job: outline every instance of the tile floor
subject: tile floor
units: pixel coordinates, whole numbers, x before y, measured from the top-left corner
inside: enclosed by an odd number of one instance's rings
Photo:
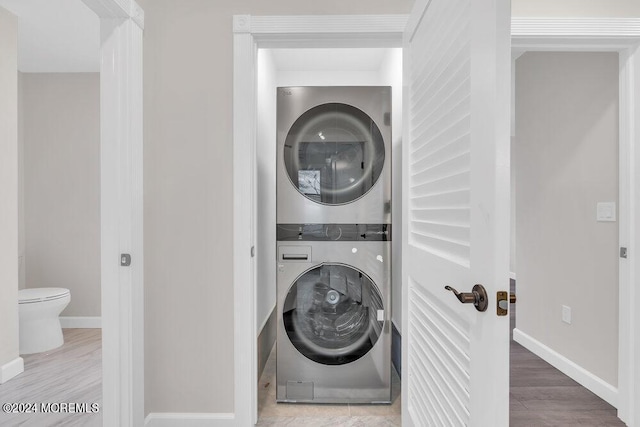
[[[324,404],[298,404],[276,403],[276,380],[275,376],[276,362],[276,353],[274,345],[259,382],[258,400],[259,412],[259,418],[257,426],[277,426],[332,427],[336,426],[355,427],[390,427],[401,426],[400,379],[394,368],[392,370],[392,405],[358,405],[346,404],[342,405]]]

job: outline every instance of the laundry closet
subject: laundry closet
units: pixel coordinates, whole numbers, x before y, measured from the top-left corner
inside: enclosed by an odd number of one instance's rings
[[[256,311],[259,375],[278,336],[277,401],[282,402],[353,403],[383,403],[390,400],[390,382],[392,338],[399,344],[401,298],[400,263],[400,189],[402,94],[402,50],[397,48],[259,49],[258,56],[256,160],[257,164],[257,268]],[[399,347],[394,346],[394,362],[399,370]],[[327,152],[329,139],[337,142]]]

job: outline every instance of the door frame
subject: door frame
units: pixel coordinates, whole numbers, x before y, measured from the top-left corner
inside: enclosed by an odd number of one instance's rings
[[[256,184],[255,140],[257,121],[257,52],[259,48],[344,47],[401,47],[403,33],[407,20],[407,15],[333,15],[301,16],[266,16],[234,15],[233,20],[234,58],[233,109],[233,128],[234,250],[234,404],[234,426],[254,425],[257,421],[257,362],[256,285],[255,259],[252,255],[252,248],[256,248],[256,205],[254,201]],[[247,173],[247,159],[249,159],[251,173]]]
[[[326,47],[400,47],[408,15],[362,15],[266,16],[234,15],[233,20],[233,158],[234,222],[233,226],[234,318],[234,412],[229,425],[254,425],[257,420],[257,332],[255,316],[256,298],[255,259],[251,252],[256,245],[255,162],[257,54],[258,48]],[[633,391],[640,388],[640,372],[633,369],[634,364],[640,366],[640,340],[634,340],[635,331],[640,331],[640,316],[635,316],[632,303],[636,297],[632,284],[639,280],[637,269],[640,264],[640,253],[636,253],[636,242],[640,240],[640,194],[636,194],[640,188],[640,149],[636,150],[632,142],[638,141],[640,133],[640,20],[583,18],[570,19],[536,18],[512,18],[512,46],[520,48],[555,50],[583,50],[604,49],[621,51],[621,81],[620,116],[621,168],[626,168],[628,178],[620,186],[620,204],[624,199],[629,205],[624,211],[620,208],[620,218],[626,215],[628,227],[625,236],[620,228],[621,244],[627,242],[630,254],[620,274],[620,345],[619,371],[628,375],[618,381],[618,415],[631,426],[640,415],[640,394]],[[247,158],[250,165],[247,174]]]
[[[629,249],[627,260],[619,258],[619,336],[618,359],[618,385],[617,389],[595,381],[589,384],[589,389],[618,409],[618,417],[631,426],[640,422],[640,399],[640,370],[634,367],[640,365],[640,341],[636,337],[636,331],[640,331],[640,316],[635,316],[634,303],[638,295],[633,285],[639,281],[640,253],[636,250],[640,235],[640,149],[640,97],[640,19],[558,18],[512,18],[512,50],[516,56],[527,51],[608,52],[619,52],[619,243]]]
[[[144,11],[134,0],[81,0],[100,18],[101,49],[100,82],[101,251],[102,378],[102,409],[103,425],[130,427],[144,425],[144,375],[143,258],[143,189],[142,38],[144,23]],[[120,266],[120,254],[131,254],[131,266]]]

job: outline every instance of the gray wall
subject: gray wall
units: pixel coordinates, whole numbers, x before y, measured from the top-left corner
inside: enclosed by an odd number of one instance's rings
[[[232,15],[344,14],[408,13],[413,0],[352,2],[340,0],[314,1],[280,0],[241,0],[230,2],[203,0],[140,0],[145,13],[144,55],[145,169],[145,412],[233,412],[233,335],[232,142]]]
[[[21,76],[22,73],[18,72],[18,97],[17,101],[18,115],[18,260],[19,274],[18,288],[23,290],[26,286],[25,281],[26,272],[25,253],[24,206],[24,142],[23,133],[24,125],[23,120],[24,118],[22,90],[23,80]]]
[[[21,87],[21,140],[23,144],[22,174],[24,182],[24,247],[25,287],[61,287],[70,289],[71,301],[61,316],[100,316],[100,178],[99,73],[20,73]]]
[[[516,253],[518,305],[516,327],[615,387],[617,383],[618,314],[618,222],[596,222],[596,202],[618,202],[618,57],[616,53],[526,53],[516,61],[516,133],[514,145],[514,165],[517,191],[516,212]],[[572,325],[561,322],[562,304],[572,308]]]
[[[17,119],[17,18],[0,6],[0,175],[0,315],[0,368],[18,357],[18,306],[17,302],[18,282],[18,165]]]
[[[535,17],[640,17],[640,2],[637,0],[512,0],[512,16]]]

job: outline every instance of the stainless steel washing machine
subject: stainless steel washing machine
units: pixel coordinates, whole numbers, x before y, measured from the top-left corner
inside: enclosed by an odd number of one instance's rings
[[[277,91],[277,223],[283,224],[312,223],[354,224],[358,223],[390,224],[391,213],[391,87],[280,87]]]
[[[391,403],[391,337],[390,333],[391,317],[390,269],[391,241],[390,229],[385,225],[325,224],[294,225],[278,225],[277,239],[277,402],[353,403]]]

